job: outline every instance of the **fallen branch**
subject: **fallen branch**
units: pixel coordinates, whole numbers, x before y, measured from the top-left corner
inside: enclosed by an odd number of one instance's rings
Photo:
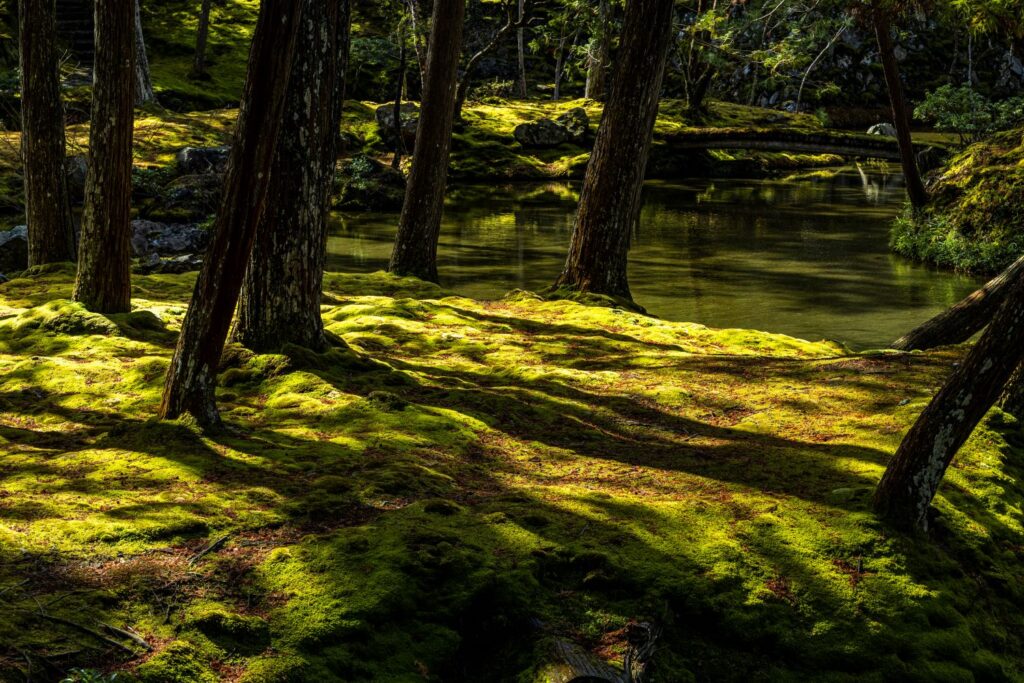
[[[188,562],[188,566],[193,566],[201,559],[207,555],[218,550],[228,541],[232,534],[228,533],[211,543],[203,549],[191,557]]]
[[[108,637],[84,625],[65,619],[47,614],[43,612],[33,612],[29,610],[23,610],[31,614],[33,614],[43,619],[69,627],[79,631],[111,646],[125,651],[134,657],[138,655],[135,650],[121,642]]]
[[[136,633],[127,630],[121,629],[109,624],[103,622],[99,622],[102,627],[113,634],[132,641],[148,651],[152,651],[153,647],[144,639]]]

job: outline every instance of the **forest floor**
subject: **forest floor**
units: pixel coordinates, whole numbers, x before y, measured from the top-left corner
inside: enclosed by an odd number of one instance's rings
[[[848,353],[836,345],[744,330],[718,330],[522,293],[487,303],[454,297],[433,286],[380,274],[326,276],[324,318],[337,346],[325,354],[288,346],[281,355],[257,355],[229,345],[217,393],[228,430],[206,435],[187,423],[154,420],[165,371],[190,291],[192,275],[135,277],[133,313],[105,318],[69,302],[73,271],[59,265],[31,272],[0,287],[0,681],[49,680],[70,665],[122,671],[118,681],[423,681],[541,680],[555,639],[569,640],[611,663],[621,662],[628,625],[645,619],[660,626],[658,681],[717,680],[1021,680],[1024,671],[1024,441],[1014,420],[995,409],[956,459],[935,502],[939,513],[930,537],[912,538],[890,532],[870,514],[870,492],[898,441],[960,356],[960,348],[927,353]],[[150,653],[125,632],[145,638]]]

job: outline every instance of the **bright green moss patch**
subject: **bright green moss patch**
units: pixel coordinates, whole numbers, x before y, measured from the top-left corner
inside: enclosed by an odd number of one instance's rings
[[[1024,222],[1024,129],[1020,128],[994,135],[989,139],[971,146],[951,160],[931,185],[932,203],[921,212],[906,215],[895,223],[891,240],[893,250],[904,256],[967,272],[993,273],[1002,270],[1024,252],[1024,234],[1021,227]]]
[[[597,300],[551,300],[520,291],[493,303],[473,301],[407,277],[327,274],[323,315],[334,345],[324,353],[292,346],[274,354],[256,354],[231,343],[222,362],[218,399],[229,429],[206,435],[186,423],[154,420],[166,367],[191,287],[191,276],[137,276],[132,313],[97,317],[68,301],[72,269],[59,266],[32,271],[0,288],[0,671],[25,672],[24,656],[111,671],[144,681],[533,680],[551,663],[552,642],[565,638],[611,663],[621,663],[629,623],[651,619],[663,629],[656,663],[666,680],[1015,680],[1024,675],[1022,438],[1014,420],[994,410],[952,466],[937,500],[939,516],[933,537],[909,539],[884,529],[869,511],[870,494],[891,452],[959,356],[957,349],[925,354],[850,354],[839,346],[750,331],[667,322]],[[101,623],[138,631],[155,648],[152,653],[106,630],[137,657],[66,624],[70,621],[101,633]]]

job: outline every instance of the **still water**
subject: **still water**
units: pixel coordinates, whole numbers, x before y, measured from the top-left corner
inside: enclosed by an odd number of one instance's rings
[[[854,168],[820,177],[779,180],[701,179],[647,183],[644,192],[644,205],[629,257],[629,278],[634,299],[651,313],[670,320],[699,322],[713,327],[743,327],[777,332],[811,340],[836,339],[858,349],[881,347],[975,289],[979,280],[917,266],[891,254],[887,246],[890,221],[900,212],[904,197],[900,175],[877,169],[869,171]],[[550,285],[560,271],[567,249],[578,192],[578,183],[520,183],[453,188],[447,200],[439,250],[439,268],[443,286],[471,298],[496,298],[515,288],[538,291]],[[375,271],[386,267],[397,223],[397,214],[337,214],[328,247],[328,269],[342,271]]]

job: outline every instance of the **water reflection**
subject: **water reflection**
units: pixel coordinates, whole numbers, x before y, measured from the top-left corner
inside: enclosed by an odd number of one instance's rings
[[[634,298],[654,314],[670,319],[700,322],[715,327],[745,327],[768,330],[810,339],[835,338],[859,348],[881,346],[970,292],[978,284],[974,279],[929,270],[894,257],[887,251],[888,225],[903,203],[900,175],[873,168],[856,168],[838,174],[785,180],[697,180],[649,183],[630,255],[630,280]],[[467,296],[493,299],[514,288],[540,290],[555,280],[564,260],[579,188],[566,182],[460,188],[449,195],[438,258],[443,285]],[[338,215],[329,243],[329,270],[370,271],[385,268],[397,224],[397,214]]]

